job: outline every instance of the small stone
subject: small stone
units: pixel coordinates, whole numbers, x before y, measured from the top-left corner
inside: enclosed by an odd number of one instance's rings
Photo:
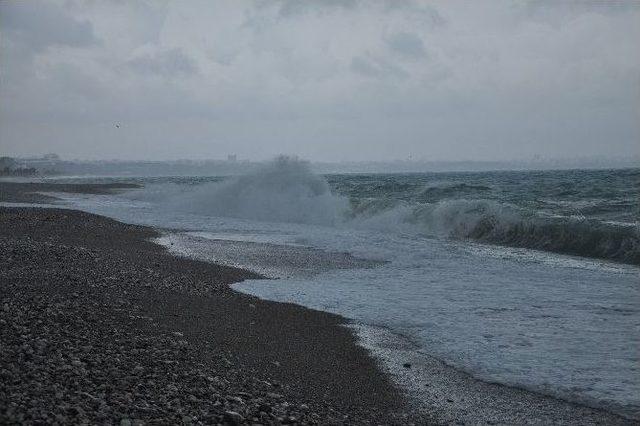
[[[234,425],[238,425],[242,424],[244,420],[243,416],[238,413],[234,411],[225,411],[224,416],[224,420]]]
[[[228,401],[232,401],[237,403],[238,404],[244,405],[245,403],[243,399],[239,397],[235,396],[229,396],[226,398]]]
[[[407,368],[411,368],[412,364],[411,366],[411,363],[405,363],[404,362],[403,367],[409,369]]]
[[[259,411],[266,413],[270,413],[272,411],[272,407],[270,405],[266,404],[262,404],[258,407]]]
[[[276,393],[269,392],[268,394],[267,392],[267,397],[268,397],[272,399],[280,399],[284,398],[283,395]]]

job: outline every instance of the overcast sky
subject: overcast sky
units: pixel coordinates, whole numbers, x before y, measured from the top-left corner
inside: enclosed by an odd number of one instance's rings
[[[640,2],[603,1],[446,1],[428,2],[395,0],[255,1],[195,1],[1,0],[0,5],[0,155],[25,155],[55,152],[66,158],[133,158],[137,159],[224,158],[228,153],[259,161],[283,153],[320,161],[413,159],[436,160],[497,160],[586,156],[626,156],[640,154]]]

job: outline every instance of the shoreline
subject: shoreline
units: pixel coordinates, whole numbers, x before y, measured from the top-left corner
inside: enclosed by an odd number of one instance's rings
[[[73,210],[2,207],[0,237],[3,259],[0,293],[3,352],[1,372],[4,386],[0,391],[0,418],[6,423],[98,421],[163,422],[187,421],[206,424],[219,422],[400,424],[411,421],[403,411],[402,396],[348,330],[340,317],[290,305],[267,302],[232,291],[227,284],[255,276],[245,271],[176,257],[147,239],[156,235],[156,231]],[[165,359],[160,363],[148,354]]]
[[[440,359],[421,351],[415,343],[405,336],[399,335],[386,328],[355,323],[350,326],[358,335],[359,343],[378,359],[386,372],[398,383],[405,383],[410,406],[435,424],[531,424],[546,425],[550,424],[567,425],[631,425],[640,424],[638,420],[618,414],[603,407],[592,406],[584,402],[566,399],[558,395],[548,394],[525,388],[482,379],[446,363]]]
[[[530,413],[532,405],[537,407],[537,424],[626,424],[638,421],[634,412],[621,405],[611,404],[593,399],[581,398],[562,390],[530,388],[516,384],[503,383],[484,377],[479,377],[473,373],[450,364],[420,348],[413,340],[386,327],[374,326],[346,318],[347,326],[356,333],[358,344],[366,348],[411,400],[413,410],[437,423],[464,422],[474,424],[481,418],[501,424],[526,423],[532,422],[524,413]],[[193,239],[202,238],[180,230],[164,230],[162,237],[155,240],[176,255],[204,261],[212,256],[220,259],[218,251],[209,252],[201,247],[194,246]],[[250,288],[259,288],[263,283],[239,282],[231,285],[232,289],[245,294],[256,296]],[[255,265],[248,269],[259,274],[265,271]],[[278,298],[265,298],[261,300],[282,301]],[[314,310],[319,308],[303,304],[306,308]],[[338,311],[320,311],[341,315]],[[402,366],[408,362],[412,366],[408,369]],[[435,387],[433,381],[439,383]],[[257,297],[262,298],[258,291]]]
[[[229,316],[237,320],[239,313],[228,310],[213,315],[209,310],[210,294],[199,287],[193,292],[194,287],[174,288],[173,284],[159,289],[152,285],[136,296],[136,304],[142,313],[135,316],[154,318],[153,322],[167,326],[167,315],[172,317],[169,323],[183,331],[178,331],[186,341],[201,342],[212,336],[221,337],[226,346],[233,348],[234,355],[223,356],[225,365],[239,363],[254,371],[267,371],[271,374],[289,368],[287,376],[295,376],[295,380],[305,385],[286,384],[292,377],[276,379],[275,383],[295,389],[294,393],[301,393],[310,400],[331,401],[325,408],[335,413],[341,410],[333,407],[345,397],[331,398],[327,393],[320,395],[317,388],[333,388],[344,393],[345,381],[354,379],[344,376],[346,369],[328,382],[321,380],[320,376],[330,371],[326,366],[319,368],[320,373],[310,374],[309,365],[319,361],[316,351],[302,346],[304,362],[297,361],[292,365],[286,365],[288,360],[279,355],[286,343],[275,349],[261,338],[259,328],[272,338],[275,333],[284,333],[278,337],[285,342],[306,337],[313,340],[332,340],[336,351],[324,352],[323,357],[335,357],[338,351],[347,351],[342,356],[349,359],[362,369],[358,372],[350,371],[348,375],[364,375],[359,380],[375,379],[373,385],[361,382],[350,391],[352,397],[363,389],[369,389],[376,396],[372,399],[348,405],[343,411],[356,416],[348,418],[348,422],[374,424],[418,422],[428,422],[436,424],[453,424],[462,422],[466,424],[499,424],[528,423],[547,424],[551,421],[556,424],[634,424],[634,422],[610,413],[521,389],[483,382],[453,368],[438,366],[439,361],[427,366],[408,352],[403,355],[412,362],[411,369],[404,368],[397,358],[398,348],[392,348],[396,356],[391,356],[389,351],[385,352],[385,334],[370,335],[354,329],[358,328],[343,317],[290,304],[265,301],[234,290],[230,286],[234,281],[229,281],[220,286],[216,285],[215,295],[216,301],[224,300],[224,305],[242,309],[242,315],[254,316],[259,311],[268,311],[268,316],[264,313],[242,325],[225,325],[233,328],[234,333],[230,339],[229,333],[213,329],[217,327],[211,325],[229,320]],[[43,236],[33,236],[34,229],[41,230],[40,225],[55,225],[55,215],[89,217],[94,221],[112,222],[126,229],[124,233],[149,232],[159,235],[154,229],[120,223],[110,219],[75,210],[30,212],[38,209],[34,207],[16,208],[27,211],[26,215],[40,223],[23,234],[34,240]],[[170,255],[166,249],[150,241],[147,233],[143,241],[138,241],[142,246],[154,245],[167,255],[174,258],[171,262],[197,264],[202,268],[223,270],[222,276],[217,274],[216,278],[224,278],[225,273],[241,274],[234,277],[240,280],[255,277],[252,273],[232,268]],[[412,375],[425,374],[432,383],[431,389],[411,392]],[[195,349],[201,357],[215,353],[215,349],[206,346]],[[316,322],[312,333],[302,324],[294,324],[289,321]],[[86,241],[71,238],[71,247],[83,247]],[[275,360],[258,361],[250,358],[263,357],[265,353],[272,354]],[[405,404],[405,391],[408,398],[413,416],[407,416]],[[129,298],[137,288],[123,288],[121,281],[120,288]],[[331,422],[345,422],[346,418],[334,418],[332,414],[324,419]],[[69,245],[64,239],[70,236],[58,234],[46,237],[63,237],[58,243]],[[299,417],[302,422],[325,423],[316,419]],[[155,269],[165,269],[164,265],[152,264],[153,275],[159,272]],[[259,324],[254,320],[258,318],[271,321],[269,325]],[[13,207],[0,207],[0,215],[4,215]],[[248,347],[252,350],[251,354],[237,355]],[[7,201],[5,194],[0,190],[0,201]],[[98,188],[97,191],[110,191],[118,188]],[[436,399],[429,393],[435,390],[440,396]],[[112,249],[120,243],[111,242],[111,247],[98,247]],[[37,194],[43,199],[37,202],[46,202],[47,196]],[[18,190],[13,196],[19,200],[21,196]],[[487,407],[487,401],[493,401],[495,405]],[[304,406],[313,407],[312,403],[300,403]],[[283,317],[289,320],[283,328]],[[75,185],[77,190],[82,191],[81,185]],[[4,232],[0,232],[0,238],[5,238]],[[41,216],[49,217],[44,222]],[[135,261],[129,256],[126,261]],[[241,336],[247,332],[252,336]],[[315,380],[309,380],[309,375],[313,376]],[[296,410],[294,417],[301,414]],[[335,364],[335,358],[328,363]],[[289,357],[295,352],[287,352]],[[265,381],[271,383],[272,377]]]

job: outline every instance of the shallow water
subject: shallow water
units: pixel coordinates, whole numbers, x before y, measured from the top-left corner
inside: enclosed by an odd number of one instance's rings
[[[637,192],[640,173],[636,170],[607,171],[463,173],[443,174],[315,176],[302,165],[276,164],[264,173],[233,180],[172,178],[140,179],[146,188],[112,196],[63,196],[72,206],[131,222],[172,229],[160,240],[177,253],[247,268],[279,280],[258,280],[235,284],[235,288],[267,299],[290,302],[343,315],[364,324],[382,327],[412,339],[417,349],[480,378],[521,387],[609,409],[630,416],[640,417],[640,269],[635,265],[638,251]],[[579,258],[562,253],[583,254]]]

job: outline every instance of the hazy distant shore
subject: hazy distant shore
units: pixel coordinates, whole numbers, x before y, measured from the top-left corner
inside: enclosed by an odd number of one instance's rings
[[[9,176],[31,178],[46,177],[111,176],[230,176],[249,173],[263,167],[269,162],[248,160],[221,160],[209,159],[191,160],[187,159],[147,161],[141,160],[65,160],[54,154],[42,157],[22,158],[0,157],[0,175]],[[591,169],[613,169],[636,168],[640,166],[640,156],[629,157],[582,157],[555,159],[547,158],[493,161],[471,160],[450,160],[404,159],[381,161],[341,161],[327,162],[317,161],[310,163],[314,172],[324,174],[375,173],[418,173],[503,171]],[[13,168],[3,169],[3,159]]]
[[[2,348],[0,402],[0,422],[88,422],[142,420],[146,423],[188,422],[208,424],[217,422],[401,424],[425,419],[404,417],[406,400],[366,350],[360,347],[340,317],[292,305],[268,302],[234,292],[227,285],[256,276],[252,272],[171,256],[164,248],[148,241],[158,233],[153,229],[120,223],[103,217],[72,210],[0,207],[0,325]],[[433,383],[436,392],[422,390],[425,403],[422,407],[435,422],[453,423],[460,409],[473,410],[475,402],[459,404],[474,391],[495,393],[505,414],[540,423],[535,417],[555,420],[561,424],[624,424],[628,421],[607,413],[497,385],[480,384],[468,387],[475,380],[412,360],[413,368],[398,367],[395,378],[410,381],[410,374],[438,374]],[[32,184],[0,183],[0,202],[33,203],[54,201],[39,191],[102,193],[126,189],[130,186]],[[510,423],[506,418],[493,418],[491,411],[463,413],[467,423]],[[446,394],[465,387],[470,394]]]
[[[45,192],[57,192],[72,193],[95,194],[107,194],[116,191],[130,189],[139,187],[139,185],[127,183],[97,184],[66,184],[39,182],[22,182],[0,181],[0,202],[25,203],[44,203],[58,200],[53,196],[42,193]]]

